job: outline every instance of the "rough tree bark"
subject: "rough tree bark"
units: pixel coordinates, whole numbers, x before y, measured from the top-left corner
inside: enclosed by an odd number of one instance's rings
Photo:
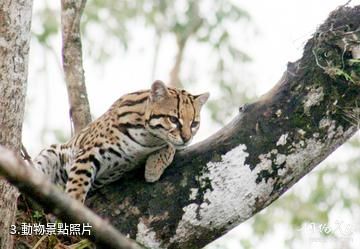
[[[4,0],[0,2],[0,144],[12,149],[15,151],[20,151],[22,127],[25,103],[27,76],[30,33],[32,10],[32,1]],[[6,181],[0,178],[0,248],[5,249],[13,247],[13,240],[9,233],[10,224],[14,224],[17,207],[17,203],[18,191]]]
[[[142,169],[116,183],[101,189],[88,199],[87,204],[98,213],[111,219],[112,223],[123,233],[128,235],[149,248],[200,248],[214,240],[252,216],[270,204],[354,134],[359,128],[357,121],[351,119],[352,114],[358,112],[360,96],[360,6],[352,7],[343,7],[333,12],[306,44],[302,58],[294,63],[290,63],[280,82],[268,93],[255,102],[244,107],[231,123],[203,142],[192,146],[177,154],[173,164],[169,167],[160,181],[154,184],[144,183]]]
[[[70,118],[74,128],[74,132],[76,133],[86,126],[87,124],[91,122],[91,117],[85,82],[84,71],[82,61],[82,49],[80,31],[80,21],[87,0],[61,0],[61,17],[62,35],[63,47],[62,51],[63,65],[70,107]]]

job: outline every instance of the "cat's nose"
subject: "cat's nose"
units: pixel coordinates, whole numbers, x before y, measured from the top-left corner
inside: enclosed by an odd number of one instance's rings
[[[183,141],[184,144],[188,142],[191,138],[191,134],[189,134],[181,133],[181,137]]]

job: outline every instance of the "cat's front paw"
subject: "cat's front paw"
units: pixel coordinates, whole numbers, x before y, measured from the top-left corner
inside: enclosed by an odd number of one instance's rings
[[[156,172],[145,171],[145,178],[146,182],[152,183],[158,181],[161,176],[161,172],[160,174]]]

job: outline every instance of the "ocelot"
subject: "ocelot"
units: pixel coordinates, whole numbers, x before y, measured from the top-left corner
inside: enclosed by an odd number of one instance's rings
[[[198,95],[192,95],[184,90],[167,87],[160,81],[155,81],[149,90],[138,91],[124,95],[113,104],[107,112],[95,120],[64,144],[57,144],[41,151],[39,155],[34,159],[34,165],[46,175],[56,184],[61,185],[70,196],[84,203],[87,194],[90,189],[95,189],[118,179],[125,173],[133,169],[141,163],[145,161],[145,181],[150,182],[157,181],[172,161],[176,150],[187,145],[199,129],[201,108],[208,99],[210,93],[205,93]]]

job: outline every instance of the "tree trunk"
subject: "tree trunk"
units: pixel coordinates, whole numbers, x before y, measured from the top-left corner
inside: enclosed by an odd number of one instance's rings
[[[231,123],[203,142],[192,146],[178,153],[173,163],[158,183],[150,184],[144,182],[142,168],[118,182],[101,189],[88,199],[87,204],[99,214],[111,218],[111,222],[123,233],[150,248],[200,248],[211,242],[269,205],[349,138],[359,129],[359,120],[351,118],[358,109],[360,97],[360,58],[359,54],[360,34],[360,6],[351,8],[345,7],[335,10],[305,46],[303,57],[295,63],[290,63],[280,82],[269,92],[256,102],[243,107]]]
[[[26,89],[30,35],[30,31],[32,10],[32,1],[2,0],[0,4],[0,144],[15,151],[20,151],[22,126],[24,113]],[[5,249],[13,247],[13,240],[9,233],[10,229],[10,225],[15,223],[15,218],[17,207],[17,203],[18,191],[6,181],[0,178],[0,248]]]
[[[151,78],[150,82],[156,81],[155,80],[156,71],[157,69],[158,59],[160,48],[162,37],[162,33],[161,31],[157,31],[155,34],[155,41],[154,54],[153,58],[151,74]]]
[[[184,40],[178,39],[177,44],[177,49],[178,47],[177,53],[175,59],[175,63],[170,73],[170,80],[168,85],[171,87],[180,88],[181,88],[180,75],[181,65],[183,58],[183,56],[185,49],[187,39],[182,39]]]
[[[80,30],[80,21],[87,0],[61,0],[61,15],[62,37],[63,46],[62,51],[63,65],[70,107],[70,116],[74,129],[75,134],[91,122],[91,117],[90,108],[87,95],[84,72],[82,61],[82,48]]]

